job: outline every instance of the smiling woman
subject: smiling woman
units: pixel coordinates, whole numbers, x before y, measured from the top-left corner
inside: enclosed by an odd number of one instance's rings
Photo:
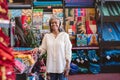
[[[55,17],[52,17],[49,22],[50,29],[50,33],[45,34],[44,38],[43,38],[41,46],[38,48],[33,49],[32,52],[35,53],[38,51],[42,52],[40,53],[43,54],[47,51],[47,55],[46,68],[47,72],[50,76],[50,80],[66,80],[66,77],[68,77],[69,73],[71,58],[72,50],[71,52],[72,47],[69,37],[69,35],[65,32],[62,31],[60,25],[61,27],[61,23],[59,19]]]
[[[51,18],[49,21],[50,31],[53,32],[54,32],[55,28],[59,28],[57,29],[60,33],[61,32],[60,27],[61,29],[60,25],[61,27],[61,23],[59,19],[54,17],[55,18]],[[55,26],[55,27],[54,28],[54,26]]]

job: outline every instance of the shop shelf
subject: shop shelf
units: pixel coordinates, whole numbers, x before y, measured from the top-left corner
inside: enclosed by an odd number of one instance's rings
[[[99,49],[99,47],[90,47],[92,46],[88,47],[83,47],[85,46],[81,47],[73,47],[72,50],[84,49]]]

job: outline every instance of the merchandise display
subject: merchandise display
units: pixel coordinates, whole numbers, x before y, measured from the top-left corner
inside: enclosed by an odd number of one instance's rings
[[[70,70],[69,74],[71,75],[82,74],[97,74],[106,72],[110,73],[112,72],[116,73],[116,72],[120,73],[120,18],[120,1],[118,0],[1,0],[0,3],[0,80],[48,80],[49,76],[46,72],[46,54],[40,56],[40,51],[35,54],[34,54],[30,52],[33,48],[38,47],[40,46],[43,38],[45,34],[50,32],[49,27],[49,21],[51,17],[58,17],[60,20],[61,29],[68,33],[72,44],[72,59],[70,65]]]
[[[98,3],[102,2],[101,3],[97,8],[98,8],[97,14],[100,14],[99,17],[96,18],[100,19],[101,17],[101,20],[99,24],[98,25],[98,33],[100,37],[101,41],[100,42],[101,44],[100,45],[102,48],[100,52],[101,52],[101,72],[109,72],[107,71],[114,72],[119,72],[119,66],[120,68],[119,62],[117,58],[116,59],[112,59],[114,58],[112,57],[119,56],[119,54],[116,54],[118,49],[118,52],[120,48],[119,47],[119,42],[120,40],[118,34],[119,36],[119,27],[118,29],[119,22],[120,20],[118,16],[120,15],[119,12],[119,2],[120,4],[119,0],[104,0],[106,1],[101,0],[103,1],[98,1]],[[118,62],[115,61],[117,60]],[[108,68],[105,67],[110,67]],[[114,67],[114,70],[112,70],[113,69]],[[110,69],[111,67],[111,70]]]
[[[10,80],[15,80],[14,64],[15,60],[14,62],[14,55],[12,53],[13,50],[12,49],[8,47],[10,43],[10,38],[6,35],[5,35],[4,31],[3,33],[1,28],[0,31],[0,71],[1,75],[0,73],[0,79],[3,80],[7,80],[12,79]]]

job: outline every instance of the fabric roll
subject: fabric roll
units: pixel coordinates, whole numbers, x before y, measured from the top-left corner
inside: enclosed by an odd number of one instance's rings
[[[115,16],[114,15],[113,11],[108,3],[106,3],[106,6],[111,16]]]
[[[119,15],[115,7],[111,2],[110,4],[109,4],[114,14],[114,16],[118,16]]]
[[[120,4],[119,6],[117,2],[116,2],[114,3],[113,3],[116,9],[116,10],[120,16]]]
[[[119,38],[115,29],[110,23],[107,24],[108,26],[111,30],[111,32],[110,32],[113,37],[114,37],[114,41],[119,41]]]
[[[104,23],[103,26],[104,28],[102,30],[102,39],[105,41],[109,41],[114,40],[114,37],[110,34],[111,30],[112,29],[109,29],[107,25]]]
[[[100,9],[101,10],[102,10],[103,15],[106,16],[110,16],[110,15],[106,6],[107,5],[103,5],[103,7],[99,7]]]

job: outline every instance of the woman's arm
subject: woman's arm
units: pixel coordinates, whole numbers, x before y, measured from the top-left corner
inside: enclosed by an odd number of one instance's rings
[[[70,66],[72,54],[72,46],[68,33],[65,38],[66,38],[65,41],[65,55],[66,61],[65,72],[65,76],[68,76],[69,74]]]

